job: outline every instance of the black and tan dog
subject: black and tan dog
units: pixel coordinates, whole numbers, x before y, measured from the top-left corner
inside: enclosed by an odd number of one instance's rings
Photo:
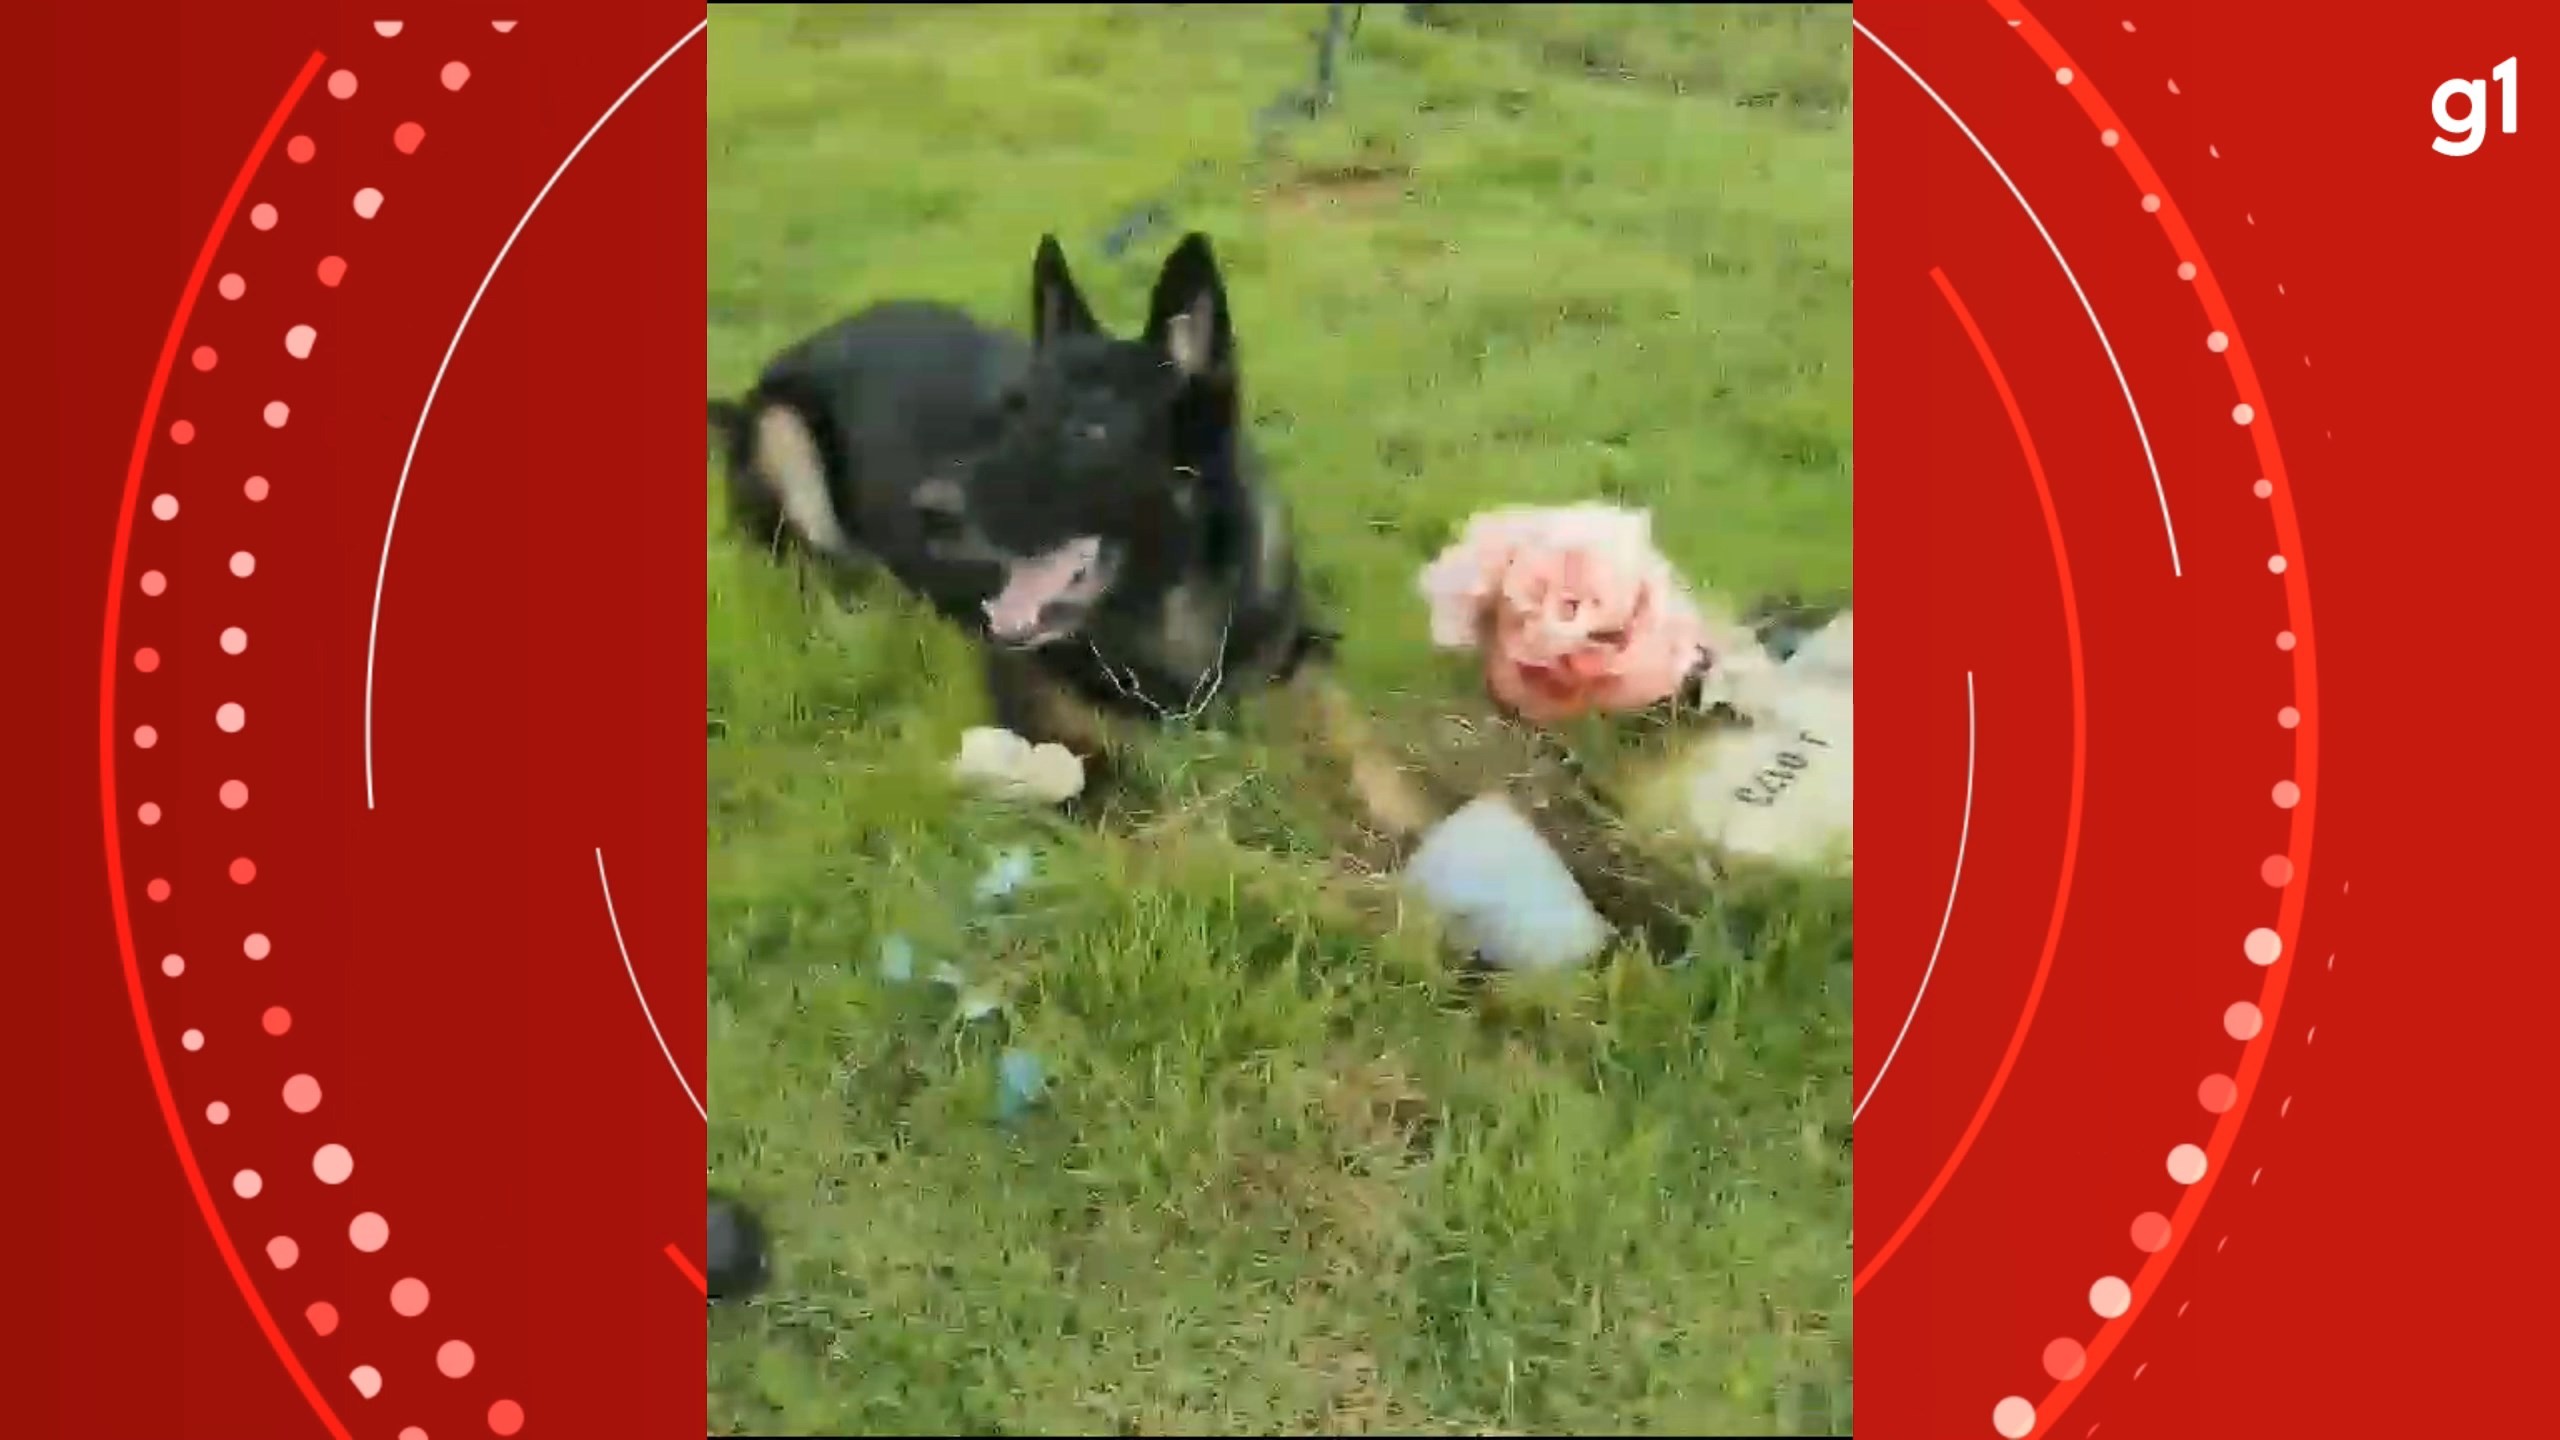
[[[1331,632],[1311,616],[1284,507],[1263,480],[1246,433],[1234,323],[1209,240],[1192,233],[1165,260],[1138,338],[1113,337],[1097,323],[1052,236],[1040,241],[1032,266],[1030,337],[987,327],[955,307],[913,300],[879,303],[781,352],[742,398],[712,401],[708,411],[727,466],[733,519],[759,544],[802,551],[833,567],[877,566],[980,640],[998,722],[1029,739],[1067,745],[1099,776],[1124,726],[1199,719],[1257,693],[1281,700],[1342,771],[1365,824],[1393,858],[1450,809],[1453,782],[1429,780],[1370,738],[1366,717],[1325,674]],[[1669,874],[1621,842],[1595,804],[1534,806],[1548,830],[1564,832],[1566,861],[1612,925],[1642,929],[1674,948],[1686,924]],[[752,1212],[729,1197],[710,1197],[709,1278],[714,1300],[750,1294],[768,1276],[765,1237]],[[1578,780],[1551,763],[1540,788],[1571,800]],[[1520,777],[1538,756],[1481,769]]]
[[[986,327],[953,306],[913,301],[881,302],[777,355],[745,396],[708,406],[727,468],[732,517],[758,544],[801,551],[833,567],[875,565],[981,640],[998,722],[1028,739],[1066,744],[1100,777],[1119,730],[1136,723],[1197,720],[1245,696],[1283,689],[1341,762],[1373,830],[1396,843],[1415,836],[1441,809],[1366,736],[1365,719],[1321,673],[1330,633],[1309,616],[1284,507],[1263,482],[1244,428],[1237,349],[1226,295],[1208,239],[1192,233],[1166,259],[1138,339],[1105,333],[1077,288],[1053,236],[1040,241],[1032,266],[1030,338]],[[770,1273],[765,1234],[753,1211],[732,1197],[709,1196],[707,1282],[714,1302],[752,1295]]]
[[[1054,236],[1041,239],[1032,264],[1030,337],[987,327],[953,306],[911,300],[879,303],[783,351],[744,397],[709,405],[728,468],[733,516],[759,543],[794,547],[839,566],[871,562],[982,640],[997,722],[1035,741],[1058,741],[1099,767],[1123,723],[1197,719],[1240,696],[1283,685],[1314,701],[1323,736],[1348,760],[1372,825],[1401,836],[1430,821],[1434,808],[1363,740],[1359,716],[1314,671],[1333,635],[1309,616],[1287,515],[1260,475],[1243,419],[1238,348],[1224,286],[1208,239],[1192,233],[1165,260],[1137,339],[1106,333],[1077,288]]]

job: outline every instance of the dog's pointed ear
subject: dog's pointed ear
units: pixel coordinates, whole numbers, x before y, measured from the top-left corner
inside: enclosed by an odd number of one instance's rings
[[[1094,317],[1072,278],[1063,251],[1053,233],[1043,235],[1036,253],[1032,273],[1033,334],[1035,346],[1043,346],[1064,336],[1091,332],[1098,328]]]
[[[1208,238],[1195,231],[1185,236],[1165,261],[1152,296],[1144,339],[1164,352],[1175,368],[1188,378],[1225,374],[1232,360],[1232,330],[1223,283]]]

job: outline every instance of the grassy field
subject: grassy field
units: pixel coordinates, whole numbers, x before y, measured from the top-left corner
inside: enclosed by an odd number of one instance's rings
[[[964,802],[941,777],[985,700],[965,643],[876,585],[844,600],[717,532],[708,560],[710,1178],[757,1203],[775,1228],[778,1276],[760,1302],[711,1314],[707,1411],[713,1434],[1846,1433],[1850,1427],[1850,903],[1846,883],[1764,882],[1701,891],[1684,953],[1634,946],[1586,974],[1474,986],[1452,973],[1427,922],[1359,863],[1341,807],[1294,748],[1253,725],[1153,743],[1128,802],[1099,829]],[[1310,78],[1325,6],[716,7],[710,39],[709,364],[714,391],[735,392],[774,348],[876,297],[932,295],[1020,324],[1035,239],[1055,229],[1105,322],[1134,326],[1156,263],[1181,229],[1208,230],[1227,268],[1258,440],[1292,503],[1318,594],[1348,625],[1345,683],[1416,752],[1486,711],[1473,666],[1431,650],[1413,576],[1472,510],[1599,497],[1651,508],[1663,547],[1717,595],[1848,595],[1851,560],[1850,37],[1847,6],[1368,6],[1330,112],[1258,134],[1255,113]],[[1020,847],[1033,878],[1001,900],[972,894],[993,853]],[[1111,259],[1101,238],[1151,198],[1172,218]],[[1002,1098],[1009,1052],[1038,1058],[1046,1087],[1027,1107]],[[1633,741],[1603,726],[1566,737],[1600,772]]]

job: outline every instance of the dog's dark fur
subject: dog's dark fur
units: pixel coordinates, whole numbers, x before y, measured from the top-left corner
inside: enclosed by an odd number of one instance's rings
[[[769,1277],[770,1263],[766,1233],[759,1217],[740,1200],[708,1190],[706,1212],[707,1227],[704,1278],[707,1299],[713,1302],[742,1300],[761,1289]]]
[[[821,331],[777,356],[746,396],[709,406],[729,470],[734,519],[760,543],[798,548],[840,565],[869,560],[983,640],[999,724],[1098,760],[1110,717],[1197,714],[1202,701],[1288,680],[1333,637],[1308,618],[1287,519],[1259,475],[1241,412],[1241,376],[1225,290],[1207,238],[1189,234],[1165,261],[1138,339],[1104,333],[1076,287],[1054,237],[1043,237],[1032,264],[1032,333],[1027,342],[936,302],[886,301]],[[1099,544],[1088,595],[1046,606],[1030,645],[999,644],[988,616],[1008,581],[1071,542]]]

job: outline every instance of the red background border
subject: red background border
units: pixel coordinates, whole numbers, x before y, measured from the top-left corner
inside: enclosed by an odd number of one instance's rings
[[[1902,1020],[1943,907],[1963,777],[1963,692],[1979,686],[1977,844],[1931,996],[1868,1124],[1860,1175],[1861,1263],[1901,1222],[1975,1109],[2013,1030],[2056,892],[2071,710],[2052,550],[2014,432],[1929,270],[1939,268],[2003,365],[2047,471],[2087,616],[2085,844],[2046,993],[1975,1148],[1860,1302],[1868,1434],[1987,1434],[1998,1397],[2052,1393],[2044,1342],[2099,1330],[2085,1297],[2099,1273],[2136,1273],[2125,1223],[2169,1206],[2160,1157],[2217,1123],[2193,1099],[2195,1081],[2230,1066],[2213,1002],[2261,978],[2238,954],[2277,898],[2255,877],[2290,840],[2262,798],[2290,752],[2268,717],[2304,672],[2266,643],[2296,582],[2319,615],[2316,849],[2305,853],[2302,970],[2272,1030],[2221,1184],[2053,1434],[2362,1433],[2503,1421],[2470,1408],[2491,1378],[2525,1374],[2549,1269],[2526,1176],[2551,985],[2537,951],[2538,807],[2552,777],[2527,723],[2541,604],[2540,341],[2553,314],[2539,183],[2550,170],[2531,103],[2520,132],[2461,160],[2432,154],[2427,96],[2448,76],[2533,67],[2551,21],[2525,6],[2437,8],[2362,19],[2335,6],[2060,7],[2022,17],[2059,46],[2152,165],[2203,250],[2280,434],[2298,519],[2292,583],[2201,310],[2163,278],[2171,242],[2030,39],[1976,4],[1873,0],[1859,17],[1941,91],[2032,198],[2107,320],[2154,437],[2187,574],[2167,578],[2156,506],[2103,356],[2032,229],[1974,151],[1862,41],[1859,55],[1862,598],[1870,615],[1861,1093]],[[700,64],[673,63],[596,143],[509,261],[458,354],[391,568],[380,735],[385,810],[363,811],[357,750],[361,602],[393,476],[451,326],[524,203],[597,114],[700,11],[655,4],[528,21],[505,52],[471,36],[475,78],[429,135],[323,322],[308,393],[258,520],[257,901],[274,908],[298,1041],[333,1077],[362,1182],[391,1186],[393,1249],[434,1270],[438,1309],[465,1318],[481,1358],[466,1400],[394,1328],[314,1339],[253,1226],[239,1232],[281,1326],[361,1434],[422,1393],[469,1433],[491,1386],[521,1398],[532,1433],[693,1434],[701,1330],[683,1278],[658,1247],[699,1243],[698,1124],[647,1036],[589,883],[590,847],[614,852],[624,935],[681,1066],[698,1084]],[[22,634],[17,703],[0,707],[10,752],[45,801],[14,836],[8,912],[29,924],[18,1040],[5,1049],[7,1093],[32,1111],[6,1193],[35,1256],[25,1338],[7,1353],[32,1434],[321,1434],[207,1241],[139,1059],[107,902],[96,765],[100,603],[124,466],[179,289],[245,153],[308,55],[366,76],[345,143],[380,145],[386,98],[431,107],[430,68],[321,7],[57,7],[44,13],[51,75],[12,91],[12,129],[49,170],[49,202],[8,234],[21,294],[39,290],[52,325],[17,386],[34,500],[31,538],[0,580]],[[145,471],[213,515],[237,477],[211,462]],[[331,1342],[384,1334],[383,1400],[363,1402]],[[172,400],[236,420],[245,395],[172,380]],[[230,833],[167,851],[196,891]],[[206,1139],[209,1179],[234,1134],[282,1142],[275,1115]],[[288,201],[283,237],[343,202],[318,190]],[[414,23],[406,50],[463,41],[462,22]],[[196,681],[170,667],[176,725],[198,724]]]
[[[1877,1],[1856,15],[1964,118],[2043,220],[2105,325],[2155,450],[2185,574],[2172,578],[2158,497],[2109,359],[2044,239],[1965,135],[1869,37],[1858,41],[1859,589],[1868,616],[1858,1032],[1862,1095],[1910,1008],[1946,908],[1966,784],[1966,672],[1978,685],[1976,789],[1964,879],[1924,1006],[1859,1125],[1862,1434],[1989,1436],[2004,1396],[2036,1404],[2036,1435],[2368,1434],[2512,1420],[2470,1410],[2481,1380],[2525,1372],[2548,1266],[2527,1184],[2548,981],[2534,919],[2548,763],[2521,719],[2541,598],[2540,346],[2554,312],[2538,183],[2551,171],[2528,97],[2518,131],[2457,160],[2431,152],[2433,89],[2517,55],[2529,73],[2550,20],[2519,5],[2366,14],[2305,5],[2000,6]],[[2086,806],[2053,960],[2013,1068],[1966,1155],[1888,1263],[1877,1260],[1955,1149],[2028,1005],[2068,828],[2073,704],[2056,564],[2017,435],[1930,271],[1942,267],[2006,373],[2049,477],[2086,643]],[[2188,1214],[2166,1158],[2182,1142],[2216,1151],[2211,1195]],[[2176,1242],[2155,1258],[2130,1238],[2138,1212],[2179,1214]],[[2272,1023],[2247,1047],[2223,1031],[2224,1007],[2261,1000]],[[2135,1310],[2109,1324],[2090,1298],[2103,1275],[2127,1280]],[[2271,970],[2242,954],[2254,927],[2289,937]],[[2198,1083],[2236,1074],[2240,1104],[2211,1114]],[[2251,380],[2264,386],[2250,426],[2231,419]],[[2289,778],[2308,793],[2291,813],[2270,797]],[[2294,879],[2271,886],[2260,867],[2280,854]]]
[[[34,1254],[31,1334],[9,1349],[20,1431],[103,1436],[492,1434],[492,1406],[520,1405],[526,1434],[698,1435],[701,1294],[666,1246],[700,1260],[701,1024],[700,519],[702,52],[698,35],[594,134],[489,280],[418,444],[383,593],[374,741],[380,808],[367,810],[362,732],[370,610],[393,491],[437,366],[503,241],[604,109],[703,17],[699,6],[639,4],[530,15],[502,34],[483,15],[412,17],[393,37],[333,6],[47,7],[12,127],[53,182],[12,227],[13,274],[53,323],[20,382],[36,521],[6,583],[27,644],[5,723],[33,787],[8,913],[37,918],[7,1075],[34,1133],[4,1202]],[[116,815],[148,1033],[223,1228],[319,1403],[299,1393],[223,1262],[182,1176],[142,1059],[109,902],[99,778],[101,612],[121,504],[137,504],[111,666]],[[250,178],[185,323],[131,501],[125,475],[173,312],[253,142],[314,52],[327,56],[279,131],[317,141],[307,161],[278,143]],[[324,1185],[306,1158],[324,1141],[353,1151],[353,1177]],[[318,1075],[325,1100],[299,1115],[277,1091],[288,1074]],[[394,1278],[423,1277],[433,1301],[415,1318],[387,1303]],[[368,1252],[348,1240],[355,1213],[388,1217],[389,1244]],[[598,884],[596,848],[609,854],[629,977]],[[636,975],[685,1077],[672,1074],[633,993]],[[447,1339],[472,1346],[467,1376],[438,1373]],[[280,343],[295,321],[320,335],[303,361]],[[245,730],[216,729],[221,701],[246,702]],[[247,781],[245,808],[214,802],[223,779]],[[367,184],[389,197],[371,220],[351,200]],[[291,1269],[268,1258],[273,1234],[298,1240]],[[324,253],[349,261],[341,284],[316,277]],[[425,126],[414,154],[393,144],[401,121]],[[243,956],[247,932],[273,936],[270,959]],[[290,424],[261,423],[267,399],[290,400]],[[236,658],[214,644],[232,624],[250,637]],[[369,1400],[349,1376],[362,1363],[383,1380]],[[225,570],[232,549],[256,554],[252,577]],[[233,1191],[241,1168],[264,1177],[253,1200]],[[234,302],[211,277],[247,278]]]

